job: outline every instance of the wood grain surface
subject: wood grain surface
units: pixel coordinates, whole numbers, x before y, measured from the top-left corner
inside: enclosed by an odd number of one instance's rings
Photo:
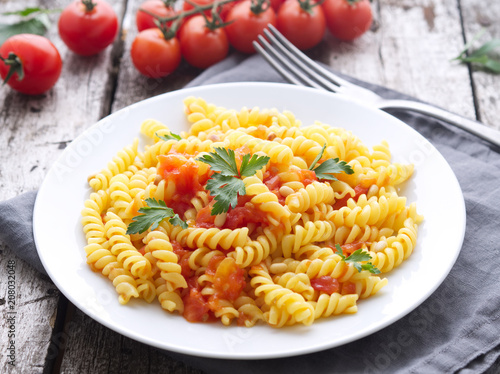
[[[389,87],[470,118],[480,119],[488,126],[500,129],[500,77],[451,61],[478,31],[485,30],[480,42],[500,35],[500,1],[488,2],[478,0],[375,0],[372,4],[375,20],[371,30],[361,38],[351,43],[340,42],[327,35],[319,46],[308,52],[310,56],[342,72],[367,81]],[[174,74],[160,80],[146,79],[134,70],[129,54],[130,46],[136,34],[135,15],[141,0],[109,0],[121,21],[121,32],[115,43],[98,56],[83,58],[71,53],[59,38],[56,25],[58,14],[51,14],[52,26],[47,35],[60,51],[64,64],[61,78],[52,90],[38,97],[26,97],[3,86],[0,91],[0,200],[8,199],[24,192],[37,189],[48,170],[70,141],[101,118],[123,107],[155,95],[181,88],[202,72],[183,63]],[[0,372],[19,373],[158,373],[201,373],[200,369],[192,368],[173,358],[166,352],[145,345],[122,336],[95,322],[68,302],[49,279],[18,259],[5,244],[0,244],[0,352]],[[16,293],[16,368],[7,365],[7,282],[9,261],[15,261]],[[40,6],[46,8],[63,8],[70,1],[50,0],[0,0],[0,12],[22,9],[27,6]]]

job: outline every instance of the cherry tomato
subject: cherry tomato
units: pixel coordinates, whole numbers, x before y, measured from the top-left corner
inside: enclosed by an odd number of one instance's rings
[[[131,49],[131,56],[133,64],[140,73],[148,77],[159,78],[167,75],[171,73],[177,68],[181,61],[181,57],[179,41],[175,36],[167,40],[161,31],[157,28],[145,29],[137,35],[132,44]]]
[[[75,1],[66,7],[62,12],[58,22],[58,27],[60,36],[69,49],[78,54],[84,56],[88,56],[96,54],[100,52],[113,42],[117,34],[118,28],[118,22],[116,14],[110,5],[106,2],[102,0],[83,0],[81,1]]]
[[[31,34],[18,34],[7,39],[0,47],[0,76],[4,81],[12,68],[14,72],[6,83],[15,90],[28,95],[38,95],[52,88],[59,78],[62,68],[62,61],[59,53],[55,46],[45,37]],[[12,59],[12,65],[5,64]]]
[[[373,19],[372,12],[369,0],[360,0],[352,3],[346,0],[326,0],[322,5],[325,14],[327,26],[331,33],[339,39],[346,41],[350,41],[359,37],[367,31],[370,27]]]
[[[157,27],[154,21],[155,19],[154,17],[140,10],[141,9],[148,11],[160,17],[168,17],[175,16],[176,14],[175,10],[167,5],[167,2],[160,0],[148,0],[141,4],[140,8],[137,12],[136,17],[136,22],[137,28],[139,32],[149,28],[153,28]],[[171,22],[167,23],[167,27],[168,26]]]
[[[206,21],[202,15],[196,15],[186,21],[180,30],[179,37],[182,55],[188,63],[195,67],[202,68],[208,67],[222,60],[227,56],[229,49],[228,39],[224,28],[217,28],[211,31],[206,25]]]
[[[317,45],[322,39],[326,30],[326,23],[324,13],[321,7],[315,4],[310,0],[287,0],[280,8],[277,18],[277,27],[280,32],[298,48],[302,50],[308,49]]]
[[[284,2],[286,0],[270,0],[271,7],[272,7],[276,14],[277,14],[281,6]]]
[[[234,21],[226,27],[226,30],[230,44],[236,49],[245,53],[256,53],[252,43],[257,37],[266,27],[269,24],[276,26],[276,16],[274,10],[269,6],[263,11],[257,14],[252,11],[252,4],[251,0],[245,0],[234,6],[230,11],[226,20],[228,22]]]

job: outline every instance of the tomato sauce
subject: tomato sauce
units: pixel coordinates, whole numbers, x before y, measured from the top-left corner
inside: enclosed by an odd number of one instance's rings
[[[175,154],[158,155],[159,165],[157,169],[157,174],[161,176],[165,181],[174,183],[176,187],[176,194],[169,200],[165,201],[168,206],[173,209],[175,213],[181,216],[191,207],[190,200],[195,196],[198,191],[204,190],[203,184],[208,180],[208,175],[198,176],[198,165],[193,159],[186,160]]]
[[[191,276],[187,279],[188,289],[182,298],[184,305],[184,309],[183,316],[190,322],[211,322],[216,320],[214,313],[222,308],[220,301],[223,300],[234,301],[239,297],[246,284],[244,271],[236,263],[232,258],[221,256],[215,256],[211,258],[206,269],[206,274],[213,277],[213,288],[215,293],[209,297],[202,295],[197,276]]]
[[[299,177],[300,182],[306,186],[316,181],[318,181],[318,179],[314,171],[306,169],[301,169],[298,171],[296,171]]]
[[[252,204],[248,204],[252,198],[252,196],[245,195],[238,197],[238,205],[234,208],[230,207],[227,213],[225,222],[221,228],[224,229],[235,229],[245,227],[250,223],[254,223],[259,225],[268,223],[267,217],[266,213],[259,210]],[[201,209],[197,214],[195,222],[197,227],[206,228],[215,228],[215,220],[216,216],[211,214],[214,201],[212,201],[209,205]]]
[[[368,193],[369,187],[363,187],[362,185],[358,185],[354,187],[354,190],[355,194],[353,198],[356,202],[357,201],[361,195],[366,194]],[[333,206],[334,210],[337,210],[347,205],[347,201],[351,198],[350,194],[348,194],[343,198],[341,199],[336,201]]]
[[[279,190],[281,188],[282,184],[280,177],[276,174],[277,170],[272,169],[266,171],[264,174],[263,183],[268,187],[269,191],[275,194],[278,198],[278,200],[281,205],[285,205],[285,203],[286,197],[282,196]]]
[[[194,271],[190,268],[189,263],[189,256],[192,254],[193,250],[183,248],[178,242],[172,241],[171,243],[173,248],[173,252],[178,256],[178,263],[181,267],[181,274],[187,279],[194,276]]]

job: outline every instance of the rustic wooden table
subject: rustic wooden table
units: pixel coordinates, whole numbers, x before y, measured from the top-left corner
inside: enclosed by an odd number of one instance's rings
[[[342,72],[364,80],[392,88],[440,106],[462,115],[480,120],[488,126],[500,128],[500,76],[472,70],[468,65],[460,65],[450,61],[480,29],[485,28],[483,39],[500,36],[500,2],[473,0],[373,0],[375,21],[371,30],[360,39],[352,43],[342,43],[329,36],[308,54]],[[134,70],[129,54],[130,45],[137,32],[134,21],[140,0],[109,0],[121,21],[122,33],[113,46],[97,56],[86,58],[79,57],[68,51],[58,36],[56,27],[57,13],[51,16],[53,24],[47,35],[60,50],[64,63],[62,75],[54,89],[38,97],[26,97],[5,87],[0,89],[0,200],[8,199],[24,192],[37,189],[48,170],[69,142],[99,119],[123,107],[152,96],[181,88],[202,71],[183,65],[170,77],[160,80],[145,79]],[[73,373],[136,372],[200,373],[173,358],[169,354],[124,337],[95,322],[73,306],[56,288],[49,278],[40,274],[29,265],[17,259],[10,249],[0,243],[0,309],[2,313],[0,339],[0,372],[39,373],[62,372]],[[7,365],[7,331],[5,318],[7,287],[7,263],[14,259],[17,291],[16,368]],[[62,9],[69,1],[58,0],[0,0],[0,12],[22,9],[28,5]]]

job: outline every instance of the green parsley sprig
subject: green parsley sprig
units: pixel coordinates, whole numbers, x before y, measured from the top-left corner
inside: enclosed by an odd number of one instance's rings
[[[367,253],[362,251],[362,249],[357,250],[347,257],[343,253],[341,246],[338,244],[335,245],[336,250],[335,253],[339,255],[345,263],[352,263],[355,268],[360,272],[363,270],[367,270],[371,273],[376,274],[381,274],[380,270],[376,267],[370,262],[362,264],[360,263],[368,261],[372,259],[371,255]]]
[[[270,159],[268,156],[262,156],[246,154],[242,158],[241,164],[238,169],[235,153],[232,149],[219,148],[215,148],[213,152],[203,155],[199,160],[209,165],[214,173],[208,181],[206,186],[216,201],[211,211],[211,215],[217,215],[228,211],[230,207],[235,208],[238,202],[238,196],[242,196],[246,194],[245,186],[242,177],[248,177],[253,175],[268,163]]]
[[[321,159],[326,148],[326,143],[322,148],[320,152],[308,169],[314,171],[318,179],[328,180],[336,182],[337,178],[331,174],[334,174],[343,172],[347,174],[353,174],[354,170],[344,161],[340,161],[339,158],[332,159],[328,159],[324,162],[319,165],[320,166],[315,167],[319,160]]]
[[[135,216],[132,220],[127,229],[127,234],[131,234],[142,233],[146,231],[151,227],[151,230],[156,229],[163,220],[169,218],[169,222],[173,225],[181,226],[184,229],[188,228],[187,223],[183,221],[178,215],[174,213],[173,209],[169,208],[163,200],[157,200],[153,198],[149,198],[145,200],[147,206],[139,209],[140,215]]]
[[[182,139],[181,136],[174,133],[170,132],[170,134],[165,134],[161,135],[157,133],[155,133],[156,136],[161,139],[165,141],[173,140],[177,140],[178,141]]]
[[[472,48],[473,44],[484,34],[485,30],[483,29],[473,37],[471,41],[465,45],[463,49],[458,56],[453,59],[461,62],[462,63],[470,63],[472,66],[481,68],[495,74],[500,74],[500,56],[498,52],[500,51],[500,39],[492,39],[484,43],[478,48]]]

